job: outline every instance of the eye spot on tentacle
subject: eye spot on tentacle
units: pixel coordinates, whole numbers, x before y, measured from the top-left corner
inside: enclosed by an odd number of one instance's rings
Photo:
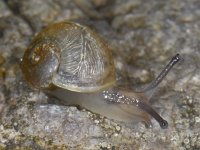
[[[168,122],[165,120],[161,120],[163,121],[159,123],[161,128],[164,129],[168,128]]]

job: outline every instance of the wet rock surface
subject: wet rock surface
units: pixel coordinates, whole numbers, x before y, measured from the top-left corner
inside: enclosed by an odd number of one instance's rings
[[[0,149],[101,149],[137,149],[148,150],[152,149],[157,150],[164,149],[171,150],[182,149],[195,150],[200,149],[200,91],[200,23],[199,19],[200,15],[200,4],[199,0],[171,0],[167,1],[153,0],[126,0],[122,1],[118,0],[87,0],[83,1],[79,0],[71,1],[48,0],[44,1],[40,0],[0,0],[0,112],[1,116],[0,123]],[[179,53],[182,58],[159,87],[151,100],[153,107],[168,121],[169,125],[168,129],[162,130],[157,123],[152,119],[153,128],[145,128],[144,124],[140,123],[134,124],[127,124],[107,119],[99,115],[94,114],[86,110],[73,107],[49,103],[49,99],[43,92],[32,89],[24,80],[19,66],[21,58],[27,46],[36,33],[51,23],[60,21],[62,20],[74,20],[85,23],[90,26],[103,37],[107,40],[112,50],[118,74],[118,79],[120,84],[134,88],[142,87],[146,85],[154,79],[174,54]]]

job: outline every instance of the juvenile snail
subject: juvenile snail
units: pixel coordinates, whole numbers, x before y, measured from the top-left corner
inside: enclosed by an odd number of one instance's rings
[[[25,52],[21,64],[21,68],[25,78],[33,87],[47,91],[52,95],[65,101],[65,104],[72,105],[79,105],[91,111],[112,119],[127,122],[133,122],[138,119],[145,122],[148,126],[150,123],[150,116],[157,120],[161,127],[162,128],[167,128],[168,124],[148,103],[149,98],[146,93],[156,87],[163,79],[171,69],[180,59],[179,54],[173,57],[166,67],[150,85],[141,92],[134,92],[130,90],[122,89],[118,88],[115,81],[115,69],[111,53],[105,41],[89,28],[73,22],[61,22],[51,25],[42,31],[35,37],[30,45]]]

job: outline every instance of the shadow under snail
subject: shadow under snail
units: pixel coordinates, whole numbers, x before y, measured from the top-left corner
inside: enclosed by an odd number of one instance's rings
[[[116,85],[115,68],[110,49],[108,47],[104,40],[88,27],[76,23],[64,21],[65,22],[56,23],[47,27],[47,28],[41,31],[33,40],[25,52],[21,64],[21,68],[25,78],[29,84],[38,89],[40,89],[51,94],[59,99],[64,100],[66,105],[78,105],[108,118],[120,121],[127,122],[143,121],[146,125],[151,125],[150,116],[152,116],[158,122],[163,129],[168,127],[168,123],[150,106],[148,102],[150,98],[147,93],[155,89],[172,68],[180,59],[179,54],[176,54],[155,80],[152,81],[145,89],[140,92],[136,92],[129,90],[120,88]]]

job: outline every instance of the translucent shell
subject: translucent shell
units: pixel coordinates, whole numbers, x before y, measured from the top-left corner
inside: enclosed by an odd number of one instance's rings
[[[49,49],[50,48],[56,51],[52,53],[52,50],[45,50],[47,49],[40,50],[40,55],[42,51],[44,52],[50,52],[49,56],[55,55],[54,57],[50,57],[51,59],[48,63],[50,63],[51,71],[42,71],[40,68],[48,70],[47,66],[43,67],[40,67],[38,61],[37,67],[34,66],[33,72],[39,72],[39,77],[43,77],[40,72],[46,73],[52,73],[52,75],[44,75],[51,79],[51,83],[47,83],[66,89],[73,91],[82,92],[92,92],[100,90],[110,86],[115,83],[115,69],[112,57],[111,52],[104,40],[89,28],[76,23],[68,22],[62,22],[51,25],[39,33],[34,39],[31,45],[25,54],[22,62],[25,61],[24,65],[26,66],[29,60],[29,58],[33,58],[32,54],[39,45],[46,45],[50,44]],[[32,66],[30,65],[28,66],[29,74],[36,74],[33,76],[37,76],[36,73],[31,73]],[[58,66],[52,67],[51,63],[54,62],[53,64],[57,65],[57,61],[51,58],[56,58],[59,62]],[[34,82],[41,81],[38,79],[30,83],[34,86],[39,84]],[[44,77],[45,88],[49,88],[46,85],[45,79]],[[39,46],[40,47],[48,48],[47,46]],[[25,75],[27,71],[23,71]],[[42,66],[45,63],[41,63]]]

